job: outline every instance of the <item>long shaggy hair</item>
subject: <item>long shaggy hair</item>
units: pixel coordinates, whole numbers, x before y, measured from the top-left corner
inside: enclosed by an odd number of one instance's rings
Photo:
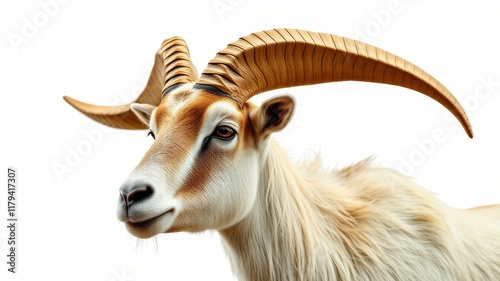
[[[276,143],[271,142],[261,175],[259,196],[251,213],[239,224],[221,231],[235,270],[242,279],[251,280],[465,280],[500,280],[500,206],[479,209],[463,210],[452,208],[440,202],[429,192],[421,188],[407,177],[391,169],[374,167],[369,159],[341,170],[330,171],[323,169],[319,157],[294,167]]]

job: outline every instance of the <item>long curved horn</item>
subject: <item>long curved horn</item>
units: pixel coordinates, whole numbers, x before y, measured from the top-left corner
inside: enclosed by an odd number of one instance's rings
[[[397,56],[376,47],[354,40],[334,35],[291,29],[275,29],[255,33],[241,38],[230,44],[210,61],[197,83],[198,87],[211,88],[226,93],[241,105],[250,98],[259,93],[279,88],[347,80],[374,82],[400,86],[414,90],[429,96],[443,105],[459,120],[469,137],[473,137],[471,125],[463,109],[456,99],[440,82],[415,65]]]
[[[183,83],[195,82],[197,78],[196,70],[190,59],[189,51],[185,42],[181,37],[174,37],[164,41],[156,54],[153,68],[146,86],[142,93],[134,102],[158,105],[164,94]],[[118,106],[101,106],[88,104],[66,96],[63,98],[75,108],[87,116],[105,125],[117,128],[126,129],[147,129],[147,126],[140,121],[130,109],[130,103]]]

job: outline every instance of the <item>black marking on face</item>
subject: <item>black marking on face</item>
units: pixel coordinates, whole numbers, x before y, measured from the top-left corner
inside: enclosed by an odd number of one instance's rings
[[[223,91],[222,91],[216,87],[211,85],[203,84],[196,83],[193,87],[193,89],[204,90],[210,93],[220,96],[229,98],[236,101],[232,96]]]
[[[165,89],[162,94],[162,98],[164,97],[170,92],[176,89],[184,84],[185,83],[177,83],[175,84],[170,86]]]

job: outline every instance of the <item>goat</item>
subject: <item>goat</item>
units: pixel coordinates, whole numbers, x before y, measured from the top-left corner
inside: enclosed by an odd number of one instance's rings
[[[294,165],[270,135],[287,125],[294,112],[294,98],[286,95],[274,97],[257,106],[248,101],[250,97],[265,91],[286,87],[349,80],[382,83],[405,87],[427,95],[442,104],[458,119],[469,136],[473,136],[471,125],[463,109],[452,94],[437,80],[415,65],[388,52],[361,42],[334,35],[291,29],[276,29],[254,33],[239,39],[220,51],[198,78],[184,40],[178,37],[165,40],[156,55],[150,78],[144,91],[134,103],[112,107],[91,105],[64,96],[71,105],[92,119],[112,127],[128,129],[149,129],[149,133],[155,140],[141,161],[119,189],[117,215],[131,234],[139,238],[148,238],[158,234],[183,231],[196,232],[212,229],[219,231],[235,275],[244,280],[500,280],[500,204],[465,210],[455,209],[441,202],[407,177],[392,169],[376,167],[368,159],[340,170],[329,171],[322,168],[319,158],[307,163]]]

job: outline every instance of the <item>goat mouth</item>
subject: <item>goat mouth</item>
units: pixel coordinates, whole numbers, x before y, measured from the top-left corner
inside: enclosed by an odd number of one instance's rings
[[[173,208],[172,208],[154,217],[141,221],[137,221],[133,222],[131,221],[127,221],[126,224],[135,228],[147,228],[155,224],[165,215],[169,214],[173,214],[174,210]]]

